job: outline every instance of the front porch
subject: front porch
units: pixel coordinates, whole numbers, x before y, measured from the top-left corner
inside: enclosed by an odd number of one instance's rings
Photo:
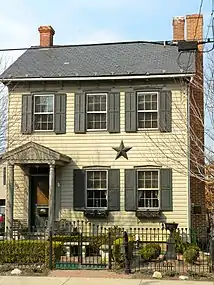
[[[14,171],[15,165],[21,168],[24,174],[26,181],[26,186],[28,193],[28,215],[27,222],[29,230],[32,230],[32,227],[36,225],[36,213],[39,214],[39,208],[40,210],[40,216],[46,216],[48,229],[52,228],[56,217],[55,214],[55,202],[59,194],[56,185],[56,171],[71,161],[71,158],[56,151],[34,142],[29,142],[7,152],[3,155],[2,159],[7,162],[7,190],[6,199],[5,222],[5,227],[8,231],[14,227],[14,194],[16,182],[15,180]]]

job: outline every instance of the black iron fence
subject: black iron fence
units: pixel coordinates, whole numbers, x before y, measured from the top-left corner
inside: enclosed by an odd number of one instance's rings
[[[10,265],[14,268],[23,268],[27,267],[57,269],[103,269],[122,270],[127,273],[142,271],[157,271],[164,272],[168,271],[175,272],[182,274],[190,272],[198,274],[204,272],[209,273],[213,271],[214,257],[214,243],[212,232],[210,233],[193,229],[177,229],[173,225],[163,228],[131,228],[127,229],[114,226],[108,228],[86,222],[70,222],[65,221],[55,224],[54,228],[50,231],[44,228],[29,232],[25,227],[17,227],[12,230],[8,230],[0,236],[0,266]]]

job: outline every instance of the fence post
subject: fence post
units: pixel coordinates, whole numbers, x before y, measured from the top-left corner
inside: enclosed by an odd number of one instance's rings
[[[108,269],[111,270],[112,268],[112,252],[111,237],[111,233],[109,230],[108,235],[108,257],[109,255],[108,260]]]
[[[124,266],[125,264],[124,273],[126,274],[130,274],[131,272],[130,263],[129,250],[128,235],[126,231],[125,230],[123,234],[123,238],[124,254]]]
[[[53,238],[52,228],[49,232],[49,269],[52,270],[53,268],[53,243],[52,236]]]
[[[212,273],[214,270],[214,238],[212,237],[213,233],[213,231],[211,231],[211,261]]]

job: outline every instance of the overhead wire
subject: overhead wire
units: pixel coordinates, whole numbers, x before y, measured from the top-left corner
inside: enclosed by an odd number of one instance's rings
[[[212,0],[212,9],[211,13],[210,20],[208,27],[207,33],[205,39],[205,40],[208,44],[210,42],[210,38],[208,38],[210,26],[212,30],[212,37],[214,37],[214,0]],[[203,53],[209,53],[214,50],[214,43],[213,43],[211,48],[208,50],[203,50]]]

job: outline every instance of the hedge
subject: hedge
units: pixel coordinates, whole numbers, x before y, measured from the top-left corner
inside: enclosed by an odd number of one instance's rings
[[[21,264],[44,264],[47,266],[49,265],[50,255],[50,242],[46,241],[34,240],[8,240],[4,241],[0,241],[0,264],[10,263]],[[62,251],[62,243],[58,242],[53,242],[53,265],[58,259],[59,261]]]

